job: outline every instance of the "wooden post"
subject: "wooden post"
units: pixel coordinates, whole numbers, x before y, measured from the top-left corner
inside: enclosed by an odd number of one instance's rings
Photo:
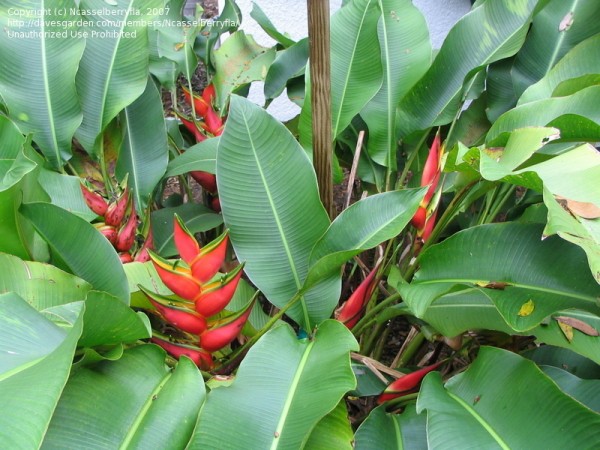
[[[320,197],[323,204],[331,219],[333,219],[335,214],[333,199],[332,173],[331,169],[332,147],[330,64],[330,15],[329,0],[307,0],[311,88],[312,125],[313,139],[313,162],[318,182]]]

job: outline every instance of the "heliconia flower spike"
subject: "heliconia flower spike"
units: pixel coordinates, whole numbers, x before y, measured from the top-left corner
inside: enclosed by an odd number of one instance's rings
[[[420,205],[415,214],[411,220],[411,224],[418,230],[422,230],[425,225],[426,221],[426,216],[427,212],[426,207]]]
[[[174,228],[174,239],[175,245],[182,259],[190,265],[194,259],[200,254],[200,247],[194,236],[187,228],[179,216],[175,213]]]
[[[177,117],[180,119],[183,124],[194,136],[197,142],[204,141],[207,137],[203,134],[198,126],[195,122],[176,112]]]
[[[228,233],[227,229],[224,233],[201,249],[199,253],[190,264],[191,268],[192,276],[201,283],[204,283],[210,280],[218,271],[225,259],[228,242]]]
[[[126,213],[129,200],[129,192],[128,188],[125,188],[119,197],[115,200],[109,203],[105,216],[105,222],[110,225],[117,227],[121,225]]]
[[[398,398],[414,391],[425,376],[430,372],[434,370],[441,365],[445,361],[440,361],[440,362],[430,365],[406,375],[400,378],[388,385],[382,394],[377,398],[377,403],[380,404],[393,399]]]
[[[199,344],[201,348],[211,353],[224,347],[230,343],[238,336],[242,329],[250,314],[255,300],[251,300],[245,308],[245,309],[213,324],[208,330],[201,334]]]
[[[117,241],[118,232],[116,228],[110,225],[108,225],[104,223],[96,223],[98,224],[93,224],[96,229],[101,232],[110,243],[113,244]]]
[[[88,207],[96,214],[100,216],[104,216],[108,208],[108,204],[106,200],[102,195],[97,192],[92,190],[86,185],[81,180],[80,186],[84,199]]]
[[[347,301],[343,304],[338,313],[336,319],[344,324],[350,329],[357,323],[360,318],[362,313],[374,290],[377,282],[376,276],[379,266],[378,264],[361,283],[352,294]]]
[[[190,171],[189,173],[195,181],[199,184],[207,191],[214,194],[217,190],[216,175],[207,172],[201,171]]]
[[[209,103],[201,96],[194,94],[190,93],[186,86],[181,85],[186,102],[191,106],[193,101],[196,114],[200,116],[205,116],[206,112],[209,107]]]
[[[210,107],[206,112],[204,116],[205,122],[207,126],[208,131],[215,136],[221,136],[223,129],[223,122],[219,115]]]
[[[134,261],[130,253],[126,252],[121,252],[123,253],[119,253],[119,257],[123,265]]]
[[[197,313],[192,309],[194,304],[183,302],[176,302],[170,299],[151,292],[139,286],[141,291],[143,292],[165,321],[185,332],[198,335],[204,332],[207,327],[207,323],[206,318]]]
[[[222,210],[220,201],[219,197],[214,197],[210,202],[210,206],[214,211],[218,213]]]
[[[119,251],[126,251],[130,250],[133,245],[135,241],[136,233],[138,222],[138,217],[133,204],[132,203],[131,211],[127,221],[120,229],[115,243],[115,248]]]
[[[216,94],[215,87],[212,83],[205,87],[203,91],[202,96],[206,103],[207,103],[212,106],[212,101],[216,98]]]
[[[192,277],[189,269],[181,267],[175,267],[169,262],[150,250],[148,250],[150,257],[159,276],[165,285],[173,292],[177,295],[187,300],[194,300],[200,294],[202,289],[200,283]]]
[[[182,356],[187,356],[202,370],[207,371],[213,368],[213,360],[211,354],[197,347],[178,343],[170,342],[168,338],[157,333],[153,333],[151,341],[161,347],[174,357],[179,358]]]
[[[242,275],[242,271],[244,264],[241,264],[226,275],[223,279],[209,285],[205,285],[201,294],[195,301],[195,310],[200,314],[206,317],[212,316],[223,310],[231,300],[235,292]]]
[[[438,209],[436,208],[429,218],[427,218],[427,220],[421,234],[421,239],[425,242],[428,240],[435,226],[437,213]]]
[[[151,228],[150,228],[147,235],[145,240],[142,246],[138,251],[134,259],[137,262],[141,262],[141,263],[149,261],[150,259],[148,252],[149,249],[152,250],[154,246],[153,241],[153,233]]]
[[[440,152],[441,140],[439,132],[438,132],[435,137],[426,160],[423,171],[421,181],[421,186],[425,186],[430,184],[434,182],[436,176],[439,172],[440,158]]]

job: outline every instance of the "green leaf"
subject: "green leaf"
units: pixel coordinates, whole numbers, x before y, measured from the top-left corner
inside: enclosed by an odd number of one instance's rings
[[[570,80],[583,80],[587,75],[600,73],[600,33],[580,43],[572,49],[539,81],[528,88],[519,99],[519,105],[556,96],[554,93],[564,83]]]
[[[11,62],[4,65],[0,75],[0,93],[10,112],[10,116],[17,121],[23,133],[33,133],[33,138],[54,168],[59,169],[72,157],[71,140],[82,119],[81,111],[75,86],[75,78],[81,56],[86,42],[79,33],[76,23],[79,16],[70,12],[78,9],[74,0],[55,0],[50,9],[46,1],[38,0],[25,3],[17,0],[6,0],[0,8],[0,28],[7,30],[0,35],[0,59]],[[59,18],[52,13],[57,10],[65,13]]]
[[[229,386],[215,389],[209,394],[193,438],[189,445],[189,449],[210,448],[230,449],[247,448],[301,448],[320,419],[332,411],[346,392],[356,385],[350,365],[349,351],[357,349],[357,344],[350,332],[339,322],[331,320],[321,323],[313,339],[298,339],[289,325],[280,326],[268,332],[250,350],[241,364],[234,382]],[[267,363],[270,370],[264,371]]]
[[[371,196],[357,202],[345,210],[337,217],[324,234],[316,243],[311,253],[309,273],[304,284],[305,289],[330,276],[339,274],[341,265],[354,256],[398,235],[406,226],[414,215],[427,189],[420,189],[406,189],[398,191],[392,191]]]
[[[3,406],[3,413],[0,417],[0,441],[5,448],[39,448],[58,400],[69,375],[76,344],[82,329],[83,303],[73,303],[74,322],[57,325],[45,318],[16,294],[10,293],[0,295],[0,374],[0,396]]]
[[[514,81],[515,91],[518,97],[532,84],[544,77],[561,58],[574,46],[583,40],[600,32],[600,22],[595,19],[600,13],[600,3],[594,0],[551,0],[534,18],[527,39],[515,59],[511,74]]]
[[[169,162],[165,176],[167,177],[180,175],[197,170],[215,174],[216,170],[216,154],[220,137],[214,137],[198,143],[190,147],[182,154],[178,156]]]
[[[561,141],[589,141],[594,142],[600,139],[600,114],[597,105],[600,100],[600,86],[592,86],[567,96],[539,100],[520,105],[502,115],[492,126],[486,138],[486,143],[492,142],[504,133],[528,126],[549,126],[557,128],[561,131]]]
[[[591,276],[583,252],[578,248],[556,237],[541,240],[541,227],[536,224],[503,223],[473,227],[455,234],[443,242],[431,247],[420,258],[421,269],[416,273],[411,284],[400,286],[400,291],[408,305],[421,318],[434,300],[460,286],[477,287],[493,301],[505,320],[516,331],[526,331],[536,326],[552,313],[569,308],[577,308],[597,314],[600,310],[597,303],[600,287]]]
[[[371,411],[369,415],[356,432],[355,439],[355,450],[368,450],[377,448],[382,449],[408,449],[415,450],[428,448],[426,430],[426,416],[423,414],[417,414],[414,403],[407,405],[404,411],[400,414],[387,413],[385,405],[380,406]]]
[[[424,75],[432,61],[431,45],[426,21],[420,11],[408,0],[378,0],[381,15],[378,26],[378,34],[381,51],[381,62],[383,69],[383,83],[380,90],[366,105],[360,113],[367,124],[369,132],[367,149],[372,159],[378,164],[393,168],[396,164],[397,139],[396,132],[396,109],[399,102],[413,85]]]
[[[315,174],[306,154],[286,128],[259,107],[240,97],[233,96],[228,121],[221,139],[217,156],[217,181],[225,224],[230,230],[231,241],[239,260],[246,262],[245,271],[249,278],[275,306],[283,307],[300,289],[308,271],[309,255],[313,246],[329,226],[329,219],[319,199]],[[331,310],[328,305],[339,297],[339,283],[330,283],[308,293],[300,304],[296,305],[289,310],[289,316],[309,329],[311,323],[317,323],[329,317]]]
[[[303,75],[306,67],[309,54],[308,38],[305,38],[290,46],[288,49],[279,52],[270,67],[265,80],[264,93],[266,99],[272,99],[277,97],[282,93],[290,79],[296,77]]]
[[[580,378],[587,379],[598,379],[600,376],[600,366],[592,361],[568,349],[547,345],[534,347],[520,354],[533,361],[539,366],[552,366],[568,372]]]
[[[117,177],[123,180],[128,173],[128,185],[131,189],[134,201],[135,207],[140,215],[144,213],[149,199],[157,184],[164,175],[168,162],[168,152],[167,133],[164,118],[163,105],[159,91],[151,78],[149,78],[144,93],[132,103],[126,107],[121,116],[123,127],[125,131],[124,142],[119,154],[116,170]]]
[[[523,43],[535,8],[538,0],[528,0],[520,2],[492,1],[482,2],[456,24],[450,31],[431,67],[402,100],[399,107],[399,119],[401,136],[405,136],[414,131],[451,122],[461,107],[463,92],[467,92],[475,74],[486,65],[515,54]]]
[[[295,44],[295,41],[283,34],[278,31],[270,20],[256,2],[252,1],[252,9],[250,13],[250,17],[252,17],[268,35],[284,47],[290,47]]]
[[[192,434],[199,410],[204,400],[205,392],[201,374],[192,362],[184,356],[172,372],[164,363],[165,352],[154,345],[143,345],[128,349],[118,361],[103,361],[89,367],[83,367],[73,373],[58,404],[42,447],[49,449],[80,448],[184,448]]]
[[[511,76],[511,71],[513,67],[514,57],[507,59],[501,60],[489,65],[487,72],[486,85],[486,89],[488,101],[485,113],[489,121],[493,123],[498,119],[498,117],[516,105],[518,99],[516,94],[513,80]]]
[[[97,155],[101,144],[99,136],[113,119],[144,92],[147,83],[149,50],[147,27],[153,17],[150,13],[153,9],[158,10],[164,3],[160,0],[118,0],[117,8],[112,10],[119,13],[107,17],[96,15],[86,16],[86,25],[79,30],[91,37],[86,40],[85,50],[81,59],[76,79],[77,90],[83,111],[83,120],[75,136],[88,153]],[[103,0],[81,0],[80,9],[90,11],[100,11],[107,6]],[[138,11],[140,15],[135,15],[134,11]]]
[[[313,429],[304,447],[307,450],[329,449],[344,450],[351,450],[354,448],[352,444],[353,440],[353,432],[348,417],[348,413],[345,400],[342,399],[335,408],[334,410],[321,419]]]
[[[541,448],[594,447],[600,445],[600,417],[561,391],[554,382],[544,375],[534,363],[507,351],[490,347],[483,347],[475,361],[467,371],[455,376],[443,386],[439,372],[429,373],[423,381],[417,404],[417,412],[427,409],[427,426],[428,446],[434,448],[467,448],[476,442],[478,448],[531,448],[532,443]]]
[[[559,130],[555,128],[533,127],[528,127],[515,130],[510,135],[505,145],[501,147],[497,146],[482,148],[480,152],[480,171],[483,178],[492,181],[498,180],[510,174],[518,167],[527,160],[546,143],[559,138],[560,134]]]
[[[271,49],[258,45],[252,36],[246,35],[243,31],[239,30],[226,39],[219,48],[215,51],[213,56],[216,72],[212,82],[216,89],[218,109],[223,112],[229,96],[236,88],[257,80],[264,80],[268,72],[269,67],[275,58],[276,54],[275,49]]]
[[[98,217],[87,205],[84,200],[81,191],[81,182],[79,177],[63,174],[42,168],[38,174],[38,180],[43,189],[50,196],[50,202],[80,217],[89,222]]]
[[[45,203],[23,204],[20,209],[21,213],[28,219],[56,253],[74,274],[87,281],[96,289],[110,293],[127,305],[129,304],[129,292],[125,275],[119,258],[112,246],[95,228],[84,220],[64,210],[57,206]],[[77,242],[78,246],[73,246],[73,242]]]
[[[155,251],[164,257],[170,257],[178,254],[173,238],[174,232],[174,215],[178,214],[189,230],[193,233],[204,232],[214,228],[222,224],[223,220],[222,216],[202,205],[193,203],[187,203],[180,206],[165,208],[152,212],[151,219]]]
[[[568,372],[559,368],[550,366],[541,367],[543,372],[555,382],[562,391],[594,411],[600,414],[600,380],[583,380]]]

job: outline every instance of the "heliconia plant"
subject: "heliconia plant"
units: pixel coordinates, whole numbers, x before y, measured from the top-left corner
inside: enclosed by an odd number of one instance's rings
[[[379,263],[375,267],[336,312],[336,318],[350,329],[354,327],[359,320],[376,287],[378,280],[377,274],[379,267]]]
[[[385,388],[384,392],[379,395],[376,402],[380,404],[406,395],[415,392],[423,379],[427,374],[436,369],[446,361],[440,361],[438,362],[427,366],[405,375],[392,382]]]
[[[140,286],[140,288],[154,307],[157,314],[168,324],[183,333],[181,338],[166,340],[155,335],[152,340],[176,357],[192,352],[192,359],[204,370],[211,370],[213,361],[208,356],[231,343],[239,334],[250,314],[254,301],[250,301],[242,310],[221,318],[214,318],[224,310],[232,299],[243,273],[244,263],[238,265],[228,273],[214,279],[226,258],[228,239],[227,230],[214,240],[202,247],[185,225],[179,216],[175,215],[174,222],[174,242],[182,259],[173,262],[166,260],[150,250],[148,252],[155,269],[163,282],[179,299],[175,299],[156,294]]]

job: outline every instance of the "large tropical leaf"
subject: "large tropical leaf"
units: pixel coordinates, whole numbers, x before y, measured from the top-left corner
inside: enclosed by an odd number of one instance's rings
[[[313,338],[298,339],[291,327],[284,325],[269,331],[248,353],[241,365],[234,381],[230,386],[216,388],[209,394],[189,449],[210,448],[229,449],[248,448],[285,448],[293,449],[302,448],[316,423],[337,406],[343,394],[355,386],[355,380],[350,366],[349,351],[357,349],[357,344],[351,334],[341,323],[334,320],[322,322]],[[268,363],[269,371],[264,370]]]
[[[600,33],[587,39],[579,44],[570,51],[540,80],[528,88],[519,99],[519,105],[555,96],[565,95],[564,89],[568,87],[573,90],[568,93],[573,93],[587,85],[598,84],[598,80],[600,76]],[[582,87],[576,88],[575,82],[580,82]]]
[[[250,13],[250,17],[252,17],[268,35],[284,47],[290,47],[296,42],[288,36],[278,31],[270,20],[264,12],[259,6],[256,2],[252,2],[252,9]]]
[[[408,449],[412,450],[427,449],[426,420],[426,414],[416,414],[415,404],[409,404],[401,414],[387,413],[385,405],[374,409],[358,429],[355,436],[355,449],[359,450],[384,449]]]
[[[467,371],[454,377],[443,386],[439,372],[433,372],[427,375],[423,382],[417,404],[417,411],[427,410],[427,439],[429,448],[468,448],[475,443],[478,448],[531,448],[534,442],[536,448],[593,448],[600,445],[600,416],[567,395],[532,362],[510,352],[495,348],[485,347],[480,350],[478,357]]]
[[[202,377],[196,366],[184,356],[173,371],[164,364],[165,352],[154,345],[143,345],[128,349],[118,361],[103,361],[92,366],[80,368],[72,374],[60,399],[46,435],[42,448],[47,449],[82,448],[184,448],[189,440],[205,395]]]
[[[73,321],[63,318],[59,326],[43,316],[15,293],[0,294],[0,398],[2,399],[3,413],[0,417],[0,441],[2,447],[20,449],[39,448],[58,400],[69,375],[77,341],[82,329],[82,317],[83,303],[72,303]]]
[[[460,20],[450,31],[433,63],[427,72],[408,93],[400,103],[399,112],[400,116],[399,120],[401,135],[406,135],[413,131],[447,123],[453,119],[460,108],[463,92],[463,85],[470,82],[478,71],[485,65],[515,54],[522,44],[528,30],[532,15],[537,4],[538,0],[529,0],[521,2],[493,1],[481,2],[478,6]]]
[[[383,69],[383,83],[380,90],[366,105],[360,113],[368,127],[369,135],[367,148],[370,156],[376,163],[395,168],[397,143],[396,128],[396,113],[397,105],[407,92],[426,72],[432,60],[431,46],[427,25],[423,16],[410,0],[378,0],[381,15],[378,26],[379,44],[381,48],[381,61]]]
[[[296,77],[303,75],[306,67],[309,54],[309,49],[308,38],[304,38],[291,46],[287,49],[280,51],[271,65],[268,73],[265,79],[265,84],[264,88],[265,98],[270,99],[277,97],[282,93],[290,79]]]
[[[345,399],[342,399],[335,409],[319,421],[312,431],[304,447],[307,450],[329,449],[344,450],[350,450],[354,448],[352,444],[353,440],[353,431],[349,421],[347,408]]]
[[[555,381],[562,391],[574,398],[596,412],[600,414],[600,380],[587,380],[579,378],[567,371],[556,367],[548,366],[540,367],[545,374]]]
[[[425,188],[386,192],[368,197],[354,204],[341,213],[317,242],[311,253],[309,274],[304,284],[304,290],[326,277],[339,273],[341,265],[354,256],[398,235],[405,227],[413,217],[425,193]]]
[[[75,0],[55,0],[51,9],[45,0],[34,0],[26,2],[15,0],[6,0],[0,7],[0,27],[3,31],[0,35],[0,60],[4,61],[0,75],[0,93],[10,112],[10,116],[17,121],[22,131],[33,134],[33,138],[54,168],[59,169],[71,158],[71,140],[82,119],[81,111],[75,86],[75,78],[85,43],[75,21],[81,17],[71,12],[77,9]],[[53,11],[65,12],[60,17],[54,16]]]
[[[33,203],[21,205],[20,211],[29,220],[58,256],[74,274],[87,281],[96,289],[110,293],[127,305],[129,304],[129,292],[126,278],[119,258],[111,244],[91,225],[84,220],[54,205],[46,203]],[[78,245],[74,246],[75,241]]]
[[[41,168],[38,174],[37,178],[40,185],[50,198],[50,202],[82,218],[87,221],[91,221],[98,216],[87,206],[82,195],[80,177],[65,174],[61,174],[51,170]]]
[[[119,179],[123,179],[128,173],[128,185],[132,191],[135,207],[141,216],[145,210],[150,196],[165,172],[168,162],[168,149],[167,136],[162,101],[159,91],[151,78],[149,78],[144,93],[126,108],[121,116],[125,134],[123,145],[120,151],[117,163],[116,172]]]
[[[401,285],[400,290],[405,300],[417,315],[423,316],[431,303],[440,296],[464,286],[478,288],[493,301],[505,320],[514,330],[523,331],[533,328],[554,312],[570,308],[577,308],[598,314],[600,310],[596,300],[600,292],[600,288],[590,273],[584,253],[578,248],[556,237],[551,237],[541,241],[542,231],[540,225],[511,223],[505,223],[474,227],[458,233],[443,242],[428,249],[420,259],[421,268],[416,274],[411,284]]]
[[[217,179],[224,220],[231,233],[231,240],[239,260],[246,262],[245,272],[253,282],[275,306],[283,307],[300,289],[308,271],[309,257],[312,247],[329,226],[329,219],[319,200],[315,174],[306,154],[286,128],[259,107],[240,97],[233,96],[228,121],[221,139],[217,156]],[[339,279],[307,294],[303,300],[289,311],[290,317],[307,327],[328,317],[332,311],[329,307],[333,298],[339,299]]]
[[[198,170],[214,174],[216,170],[216,154],[219,141],[219,137],[214,137],[198,143],[190,147],[182,154],[173,159],[168,165],[166,175],[167,177],[179,175]]]
[[[515,59],[511,74],[513,79],[517,98],[528,87],[539,80],[549,72],[552,68],[573,46],[600,31],[600,22],[596,19],[600,13],[600,3],[594,0],[551,0],[534,18],[528,37]]]
[[[83,111],[83,121],[76,133],[76,137],[88,153],[97,155],[101,141],[97,138],[117,115],[143,93],[147,83],[149,50],[147,28],[153,16],[149,13],[159,10],[164,3],[160,0],[114,0],[111,7],[103,0],[80,0],[80,9],[87,11],[101,11],[105,8],[111,8],[113,14],[107,17],[97,14],[86,16],[86,26],[81,28],[81,32],[87,33],[86,47],[82,57],[76,79],[77,88]]]

